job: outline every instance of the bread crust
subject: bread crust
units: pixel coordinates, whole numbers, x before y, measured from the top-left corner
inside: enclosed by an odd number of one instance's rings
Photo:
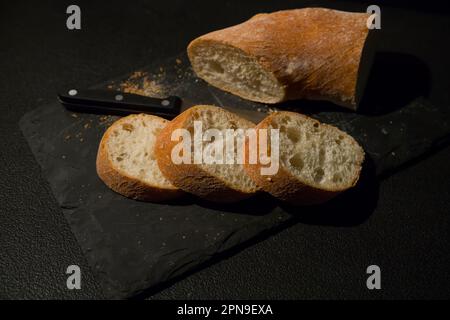
[[[323,188],[302,182],[282,166],[281,161],[278,172],[274,175],[268,176],[262,176],[259,171],[262,167],[260,163],[254,164],[245,163],[244,168],[248,174],[261,189],[279,199],[293,205],[313,205],[325,202],[333,198],[342,192],[356,185],[359,179],[362,163],[364,160],[364,151],[359,159],[358,168],[351,180],[351,184],[345,188]],[[258,124],[255,128],[256,130],[263,129],[268,129],[274,117],[281,114],[292,115],[304,117],[307,121],[311,121],[317,123],[318,121],[307,116],[292,112],[274,112]],[[245,148],[247,153],[249,149],[249,142],[247,139]],[[326,124],[321,124],[321,126],[333,127]]]
[[[126,173],[114,165],[109,156],[107,149],[107,143],[114,129],[129,118],[130,116],[120,119],[111,125],[104,134],[100,143],[97,155],[96,164],[97,173],[100,178],[109,188],[118,193],[129,198],[142,201],[157,202],[162,202],[178,198],[184,194],[181,190],[175,187],[171,188],[162,188],[158,186],[152,185],[130,176]],[[157,117],[152,116],[159,121],[165,120]],[[131,115],[137,117],[140,115]]]
[[[214,43],[229,46],[242,51],[247,55],[254,58],[259,64],[275,78],[284,89],[284,94],[277,99],[273,99],[261,101],[257,99],[252,100],[264,103],[278,103],[286,100],[299,99],[326,100],[351,109],[356,109],[359,98],[357,91],[358,72],[365,42],[368,34],[367,21],[370,15],[366,13],[357,13],[340,11],[322,8],[306,8],[280,11],[269,14],[258,14],[245,22],[231,27],[206,34],[192,41],[188,47],[188,55],[195,71],[199,74],[193,61],[197,47]],[[239,95],[229,87],[221,87],[220,89]]]
[[[256,193],[249,193],[237,190],[218,177],[213,176],[203,170],[197,164],[174,164],[171,158],[172,149],[178,144],[178,141],[172,141],[171,136],[173,131],[179,128],[184,128],[190,118],[197,109],[202,108],[211,108],[212,112],[217,112],[218,107],[201,105],[190,108],[172,120],[159,134],[157,138],[155,151],[158,165],[164,176],[175,186],[187,192],[212,202],[229,203],[239,201],[250,197]]]

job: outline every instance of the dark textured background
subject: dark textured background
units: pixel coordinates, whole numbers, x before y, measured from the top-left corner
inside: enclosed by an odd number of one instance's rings
[[[101,289],[93,276],[20,131],[17,122],[24,113],[39,105],[54,101],[56,89],[67,86],[86,87],[138,68],[162,57],[170,56],[182,51],[192,38],[208,31],[240,22],[257,12],[331,3],[334,8],[364,10],[365,6],[357,2],[331,1],[227,1],[222,3],[197,1],[129,1],[120,3],[101,1],[42,1],[38,3],[17,1],[8,3],[0,3],[0,151],[2,186],[0,197],[0,298],[102,298]],[[362,225],[349,227],[297,224],[244,250],[164,288],[160,293],[148,292],[150,298],[257,298],[261,299],[340,298],[448,298],[450,294],[449,210],[450,174],[450,148],[447,148],[380,182],[377,208]],[[448,36],[450,29],[448,11],[435,1],[427,1],[428,7],[414,6],[406,11],[396,2],[396,8],[382,6],[385,49],[412,54],[427,64],[431,77],[429,97],[434,104],[450,105],[448,70],[450,70]],[[68,31],[65,26],[65,8],[74,2],[82,7],[82,31]],[[82,267],[82,291],[70,291],[66,289],[65,269],[72,263]],[[367,291],[365,269],[370,263],[382,267],[382,291]]]

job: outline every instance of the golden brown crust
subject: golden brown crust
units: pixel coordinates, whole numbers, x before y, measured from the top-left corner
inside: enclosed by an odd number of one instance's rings
[[[363,49],[368,34],[367,21],[369,14],[347,12],[321,8],[307,8],[301,9],[281,11],[268,14],[257,14],[249,20],[241,24],[206,34],[192,41],[188,48],[188,54],[192,63],[196,47],[203,44],[216,43],[231,46],[244,52],[249,56],[255,58],[263,68],[271,73],[284,88],[284,96],[276,100],[258,102],[273,103],[294,99],[303,99],[326,100],[349,108],[356,109],[359,97],[356,91],[358,78],[358,72]],[[236,94],[231,88],[220,88]]]
[[[174,199],[180,197],[183,193],[182,191],[176,188],[162,188],[148,184],[135,178],[131,177],[121,170],[115,167],[108,155],[107,146],[108,139],[117,125],[124,121],[125,118],[121,118],[109,127],[103,136],[98,149],[96,164],[97,173],[101,180],[112,190],[120,194],[133,199],[143,201],[158,202],[162,202]]]
[[[179,128],[185,128],[187,122],[198,108],[213,108],[213,111],[217,111],[217,107],[205,106],[196,106],[187,110],[172,120],[160,133],[157,138],[155,152],[159,168],[165,177],[175,186],[185,191],[210,201],[226,203],[242,200],[254,195],[254,193],[249,193],[234,189],[225,182],[218,178],[209,174],[203,170],[196,164],[174,164],[171,158],[171,153],[174,146],[178,144],[178,141],[172,141],[171,136],[173,131]]]
[[[310,205],[323,203],[331,199],[347,189],[356,185],[359,178],[362,163],[364,160],[364,152],[359,163],[359,169],[351,180],[351,185],[344,189],[330,188],[323,188],[304,183],[297,178],[284,168],[281,163],[278,171],[275,175],[269,176],[260,175],[261,163],[253,164],[245,163],[244,168],[248,174],[261,189],[279,199],[294,205]],[[261,129],[268,129],[274,117],[282,114],[299,116],[303,117],[308,121],[318,122],[318,121],[301,114],[290,112],[275,112],[268,116],[255,127],[256,130]],[[245,149],[248,154],[249,143],[247,139]],[[332,126],[325,124],[320,124],[323,126]]]

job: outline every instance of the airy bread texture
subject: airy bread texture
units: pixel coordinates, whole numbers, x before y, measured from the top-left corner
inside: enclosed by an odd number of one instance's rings
[[[229,129],[245,129],[254,127],[253,123],[221,108],[212,106],[201,105],[190,108],[175,118],[162,130],[157,139],[156,146],[156,156],[159,167],[161,171],[172,184],[185,191],[214,202],[221,202],[225,203],[238,201],[250,197],[258,191],[256,184],[248,177],[243,168],[243,164],[195,164],[193,160],[193,152],[191,152],[191,164],[184,163],[176,164],[172,161],[172,150],[180,141],[172,141],[172,131],[183,128],[189,131],[191,136],[192,141],[194,141],[194,121],[201,121],[203,131],[210,129],[216,129],[220,130]],[[214,142],[202,141],[203,149],[213,146]],[[244,139],[241,144],[237,142],[234,149],[236,150],[244,148]]]
[[[341,192],[355,185],[358,181],[364,157],[364,151],[352,137],[335,127],[320,123],[316,120],[300,114],[291,112],[275,112],[266,118],[256,126],[256,129],[279,129],[279,170],[277,174],[270,176],[262,176],[260,172],[261,164],[245,164],[245,169],[251,178],[265,191],[282,200],[295,205],[306,205],[322,203],[332,198]]]
[[[244,23],[204,35],[192,41],[188,47],[188,55],[194,70],[198,76],[214,86],[249,100],[265,103],[278,103],[286,100],[301,99],[326,100],[352,109],[356,109],[362,94],[364,84],[358,84],[358,72],[363,49],[368,34],[367,21],[370,15],[365,13],[353,13],[321,8],[307,8],[275,12],[270,14],[259,14]],[[365,83],[365,78],[359,81]]]
[[[157,164],[155,157],[154,148],[157,134],[165,127],[168,121],[159,117],[143,114],[131,115],[120,119],[111,125],[104,134],[99,147],[96,164],[98,176],[103,180],[106,185],[116,192],[133,199],[145,201],[160,202],[175,198],[181,195],[182,191],[177,188],[168,181],[162,174]]]

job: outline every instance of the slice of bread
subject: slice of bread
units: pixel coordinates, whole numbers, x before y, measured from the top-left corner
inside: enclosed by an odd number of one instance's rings
[[[162,174],[156,162],[154,148],[157,134],[167,125],[168,121],[162,118],[145,114],[131,115],[120,119],[111,125],[104,134],[99,147],[96,164],[98,176],[103,180],[106,185],[116,192],[133,199],[145,201],[160,202],[175,198],[181,195],[182,191],[177,188],[168,181]]]
[[[186,129],[193,143],[194,139],[194,121],[201,121],[203,133],[209,129],[217,129],[221,131],[225,129],[239,129],[254,128],[253,123],[221,108],[213,106],[199,105],[187,110],[175,118],[162,130],[157,139],[156,148],[156,158],[161,171],[172,184],[185,191],[210,201],[228,203],[248,198],[258,191],[256,184],[248,177],[243,168],[243,164],[215,164],[195,163],[193,149],[190,150],[188,157],[191,163],[181,163],[175,164],[172,158],[172,153],[175,147],[181,143],[181,138],[172,139],[172,133],[178,129]],[[200,140],[204,150],[213,146],[215,142]],[[245,141],[243,138],[242,143],[236,142],[234,150],[243,149]]]
[[[256,129],[279,129],[279,169],[276,174],[269,176],[261,175],[261,164],[245,164],[245,168],[250,177],[265,191],[280,199],[295,205],[305,205],[322,203],[332,198],[341,192],[354,186],[358,181],[364,157],[364,151],[352,137],[335,127],[321,123],[316,120],[294,112],[275,112],[266,118],[256,126]],[[258,130],[258,135],[262,133]]]
[[[198,76],[214,86],[249,100],[265,103],[278,103],[286,100],[303,99],[326,100],[355,110],[362,96],[365,79],[364,75],[358,76],[362,54],[369,31],[367,27],[368,13],[355,13],[322,8],[304,8],[256,15],[243,23],[224,29],[212,32],[193,40],[189,45],[187,50],[192,67]]]

